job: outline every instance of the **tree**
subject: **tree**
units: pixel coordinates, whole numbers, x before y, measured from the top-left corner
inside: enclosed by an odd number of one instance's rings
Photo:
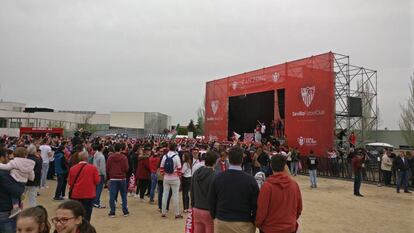
[[[180,126],[178,127],[177,128],[177,134],[180,135],[188,135],[188,129],[185,127]]]
[[[197,128],[197,135],[204,135],[204,119],[199,117],[198,116],[196,128]]]
[[[199,108],[197,112],[197,117],[198,115],[197,122],[197,134],[200,135],[204,135],[204,131],[205,115],[205,96],[203,102],[203,103]]]
[[[90,123],[91,118],[92,120],[93,114],[85,114],[82,118],[82,123],[77,125],[79,129],[82,128],[87,131],[91,133],[93,133],[97,131],[97,127],[95,125],[91,124]]]
[[[192,119],[191,118],[189,125],[188,123],[188,127],[187,128],[188,132],[193,132],[193,136],[195,137],[197,133],[196,130],[197,132],[197,130]]]
[[[409,88],[410,92],[410,94],[409,98],[406,103],[401,105],[401,118],[399,124],[399,126],[406,141],[409,146],[414,146],[414,71],[410,78]]]
[[[357,97],[361,97],[362,109],[362,117],[357,123],[354,127],[359,132],[362,141],[370,140],[373,135],[374,137],[373,131],[376,129],[377,119],[374,118],[374,108],[377,112],[377,118],[379,113],[377,108],[373,105],[374,103],[374,97],[372,94],[372,90],[370,82],[365,82],[365,86],[361,80],[357,80]]]

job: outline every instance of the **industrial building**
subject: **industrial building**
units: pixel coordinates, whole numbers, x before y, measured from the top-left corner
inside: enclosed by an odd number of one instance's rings
[[[126,133],[131,137],[143,137],[149,134],[157,134],[161,133],[171,125],[171,117],[165,114],[154,112],[112,112],[108,114],[99,114],[93,111],[79,111],[57,110],[46,108],[36,108],[28,107],[23,103],[0,101],[0,135],[7,135],[16,137],[20,135],[20,128],[24,127],[41,128],[63,128],[65,135],[70,135],[79,128],[87,125],[98,135],[103,135],[111,133]]]

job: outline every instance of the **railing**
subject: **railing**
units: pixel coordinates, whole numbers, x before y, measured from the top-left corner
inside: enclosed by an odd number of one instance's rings
[[[332,159],[324,157],[319,157],[318,160],[319,164],[317,170],[318,176],[345,179],[349,180],[353,179],[353,173],[350,158],[340,158]],[[381,169],[381,162],[374,159],[364,161],[364,167],[362,170],[362,177],[363,181],[380,184],[384,183],[383,179],[383,175]],[[302,168],[299,173],[306,175],[308,174],[308,170],[306,165],[306,161],[307,157],[301,157],[301,164]],[[396,175],[396,171],[392,170],[391,184],[395,186],[397,177]],[[408,180],[411,187],[414,187],[414,182],[413,175],[414,175],[410,170]]]

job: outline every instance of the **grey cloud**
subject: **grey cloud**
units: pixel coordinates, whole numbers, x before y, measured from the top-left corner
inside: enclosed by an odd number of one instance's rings
[[[2,0],[0,4],[0,79],[2,86],[0,98],[25,102],[31,105],[40,105],[63,109],[76,109],[95,110],[99,112],[120,111],[159,111],[172,115],[174,122],[186,123],[196,116],[196,111],[202,102],[206,81],[329,51],[334,51],[350,55],[352,63],[378,70],[379,98],[384,127],[397,128],[399,105],[408,95],[407,81],[413,69],[413,11],[413,2],[408,0],[396,1],[387,0],[349,1],[263,1],[104,1]],[[388,93],[393,93],[394,98],[390,99]]]

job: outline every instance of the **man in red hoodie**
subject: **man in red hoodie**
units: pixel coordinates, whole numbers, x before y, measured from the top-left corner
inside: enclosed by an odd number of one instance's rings
[[[150,185],[150,170],[149,157],[151,156],[151,152],[152,148],[150,144],[146,144],[144,147],[144,153],[143,155],[138,157],[137,168],[136,176],[138,180],[138,185],[140,201],[143,202],[144,200],[145,193]]]
[[[359,197],[363,197],[363,196],[360,192],[361,181],[363,164],[364,164],[364,158],[359,152],[352,157],[351,164],[352,162],[352,168],[354,172],[354,195]]]
[[[110,205],[110,211],[108,215],[111,217],[115,217],[115,199],[120,191],[122,202],[122,208],[124,216],[127,217],[129,213],[127,205],[127,188],[126,179],[127,173],[129,169],[128,161],[127,157],[120,152],[123,147],[122,143],[117,143],[114,147],[115,153],[111,154],[108,159],[106,164],[107,176],[109,180],[109,187],[110,201],[109,199]]]
[[[273,156],[271,159],[271,166],[273,173],[264,183],[259,193],[257,204],[256,225],[262,232],[269,233],[281,233],[296,232],[298,227],[297,220],[301,214],[302,210],[302,199],[300,190],[298,184],[285,171],[285,167],[286,161],[284,157],[280,156]]]

